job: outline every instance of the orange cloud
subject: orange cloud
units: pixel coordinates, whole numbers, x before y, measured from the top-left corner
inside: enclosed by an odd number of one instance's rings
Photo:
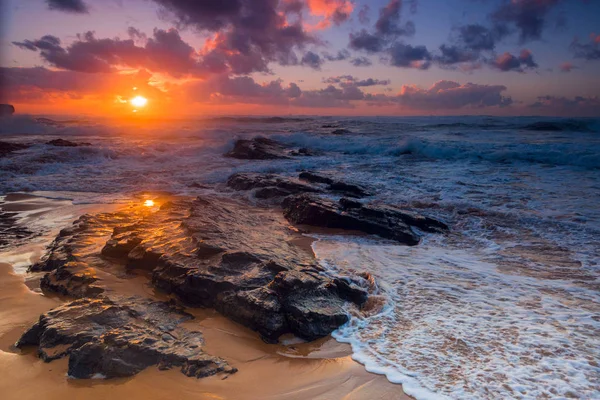
[[[311,15],[322,18],[323,19],[312,28],[319,29],[325,29],[333,24],[338,25],[347,20],[353,11],[354,5],[348,0],[307,0],[307,5]]]

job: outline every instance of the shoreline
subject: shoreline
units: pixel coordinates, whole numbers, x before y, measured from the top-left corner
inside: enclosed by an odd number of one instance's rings
[[[331,336],[308,343],[299,343],[282,338],[285,344],[265,344],[257,333],[245,328],[210,309],[186,308],[196,319],[181,324],[189,329],[200,328],[204,335],[207,350],[213,355],[222,357],[240,371],[223,379],[219,376],[199,379],[187,377],[175,370],[161,372],[153,366],[132,377],[104,380],[73,380],[65,377],[67,359],[45,363],[36,356],[35,351],[26,348],[22,353],[11,346],[39,315],[63,303],[62,299],[39,294],[36,286],[37,278],[29,279],[32,274],[18,274],[10,263],[1,263],[0,268],[0,322],[0,374],[5,378],[0,381],[0,390],[6,394],[5,398],[32,399],[42,397],[48,399],[79,398],[103,398],[108,395],[144,399],[171,396],[182,398],[246,399],[263,398],[331,399],[336,398],[359,399],[411,399],[402,392],[401,385],[392,384],[383,376],[367,372],[363,366],[351,359],[351,349],[349,345],[336,342]],[[143,273],[134,278],[124,279],[117,277],[105,282],[117,294],[140,294],[160,300],[168,297],[150,287]],[[38,197],[32,200],[41,204],[26,206],[32,210],[46,208],[55,201]],[[43,238],[38,238],[31,254],[28,261],[43,254]],[[306,251],[314,239],[304,236],[295,243]],[[85,212],[106,211],[106,205],[97,206],[87,205]],[[75,211],[67,206],[63,211],[53,210],[58,218]],[[53,239],[52,231],[45,235],[45,239]],[[25,262],[17,257],[15,262]]]

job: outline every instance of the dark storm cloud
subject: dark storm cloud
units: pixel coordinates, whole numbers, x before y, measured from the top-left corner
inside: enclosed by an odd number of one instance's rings
[[[413,46],[400,43],[396,43],[391,47],[389,52],[390,58],[390,64],[394,66],[421,69],[428,69],[431,65],[430,61],[432,58],[431,54],[425,46]]]
[[[521,43],[527,42],[527,41],[540,39],[543,31],[547,24],[547,18],[550,11],[562,1],[560,0],[518,0],[504,3],[491,15],[492,20],[497,23],[515,27],[517,29]]]
[[[581,43],[578,38],[574,39],[570,46],[570,49],[573,53],[576,58],[580,58],[585,59],[590,61],[595,60],[600,60],[600,35],[591,34],[589,43]]]
[[[82,14],[90,12],[87,6],[82,0],[46,0],[49,9],[53,10],[64,11],[62,12],[80,13]]]
[[[518,57],[506,52],[498,57],[490,63],[492,66],[502,71],[515,71],[522,72],[526,69],[534,69],[538,67],[538,65],[534,60],[531,51],[525,49],[521,51]]]

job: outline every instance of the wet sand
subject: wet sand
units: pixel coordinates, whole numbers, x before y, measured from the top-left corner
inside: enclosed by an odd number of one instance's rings
[[[300,342],[294,338],[282,338],[282,344],[265,344],[255,332],[251,331],[211,310],[186,309],[197,318],[183,324],[187,329],[198,329],[204,333],[207,353],[222,357],[240,371],[224,379],[220,376],[198,379],[186,377],[177,370],[161,371],[152,367],[131,378],[106,380],[74,380],[66,377],[67,359],[45,363],[36,357],[35,349],[17,350],[12,345],[26,329],[37,320],[40,314],[49,310],[66,300],[42,295],[37,287],[39,276],[15,273],[14,263],[22,270],[24,263],[33,261],[43,253],[43,248],[57,233],[53,231],[31,244],[18,249],[23,252],[22,257],[12,252],[8,264],[6,254],[0,252],[0,389],[1,397],[8,400],[47,399],[99,399],[110,398],[147,399],[345,399],[411,399],[403,393],[401,386],[389,383],[385,377],[369,373],[362,366],[351,359],[349,345],[338,343],[330,337],[309,343]],[[47,209],[58,219],[74,213],[109,211],[106,206],[71,206],[63,202],[59,207],[56,202],[39,198],[17,199],[27,211]],[[111,285],[115,292],[126,294],[138,294],[161,299],[166,297],[148,285],[148,279],[143,274],[131,279],[112,278]],[[26,203],[29,199],[38,204],[39,208]],[[309,238],[302,245],[310,248]]]

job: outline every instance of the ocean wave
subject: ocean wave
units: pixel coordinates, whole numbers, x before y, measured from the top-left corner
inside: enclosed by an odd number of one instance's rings
[[[532,131],[559,132],[595,132],[595,122],[591,120],[580,120],[568,119],[570,120],[546,121],[538,121],[524,125],[521,129]]]
[[[409,156],[438,160],[464,160],[483,161],[499,163],[521,162],[560,166],[571,166],[589,169],[600,169],[600,144],[589,144],[585,146],[577,143],[501,143],[457,141],[440,141],[434,142],[414,137],[410,137],[397,141],[387,138],[380,140],[366,136],[340,137],[326,137],[304,133],[298,133],[289,135],[275,135],[277,139],[292,145],[311,148],[329,152],[337,152],[349,155]]]

